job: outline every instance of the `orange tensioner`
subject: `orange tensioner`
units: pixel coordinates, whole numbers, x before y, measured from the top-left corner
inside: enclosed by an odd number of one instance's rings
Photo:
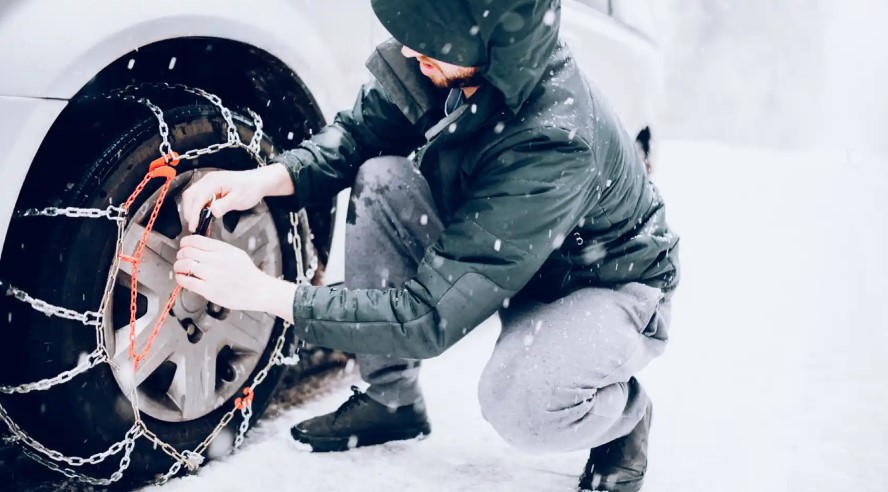
[[[234,403],[236,408],[239,410],[242,410],[252,403],[254,395],[252,387],[246,387],[243,391],[245,396],[242,398],[236,398]]]
[[[138,271],[148,239],[171,184],[177,173],[175,167],[180,161],[180,155],[174,152],[170,152],[151,162],[148,173],[123,205],[123,209],[127,212],[150,181],[156,178],[164,178],[165,181],[160,190],[157,201],[154,206],[151,215],[134,253],[131,256],[120,254],[119,259],[132,264],[132,270],[130,290],[130,313],[129,354],[133,361],[134,371],[138,369],[139,362],[147,356],[153,343],[158,335],[159,330],[181,291],[181,286],[177,286],[171,294],[165,308],[161,310],[160,315],[143,350],[137,353],[135,345],[137,301]]]

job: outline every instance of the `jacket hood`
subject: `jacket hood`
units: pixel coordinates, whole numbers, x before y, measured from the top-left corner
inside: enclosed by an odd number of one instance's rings
[[[557,43],[560,24],[560,0],[372,0],[372,7],[380,21],[397,41],[431,58],[460,66],[480,68],[485,79],[503,94],[507,105],[513,113],[517,113],[542,78],[549,58]]]

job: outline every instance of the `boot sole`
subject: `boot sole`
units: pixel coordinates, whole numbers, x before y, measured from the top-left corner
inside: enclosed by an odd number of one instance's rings
[[[622,481],[610,484],[602,483],[596,486],[591,485],[596,482],[593,480],[588,480],[584,478],[583,482],[578,487],[578,492],[585,492],[605,491],[610,492],[639,492],[642,488],[644,481],[644,476],[635,480]]]
[[[297,441],[311,446],[313,452],[342,452],[355,448],[382,444],[393,441],[409,440],[426,436],[431,432],[430,425],[426,424],[421,426],[381,431],[369,431],[343,438],[343,437],[312,436],[299,432],[295,427],[291,428],[291,435]]]

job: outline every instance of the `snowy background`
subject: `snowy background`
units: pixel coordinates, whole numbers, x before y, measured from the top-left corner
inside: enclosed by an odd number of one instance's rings
[[[683,283],[676,299],[670,349],[641,375],[656,404],[647,491],[703,492],[888,491],[888,363],[885,356],[888,345],[888,239],[888,160],[884,156],[888,126],[888,34],[881,28],[888,16],[888,5],[878,1],[783,0],[776,2],[735,2],[708,0],[659,0],[655,2],[667,72],[663,136],[656,180],[668,203],[669,221],[682,236]],[[497,334],[498,321],[492,318],[446,355],[428,362],[422,375],[434,431],[425,441],[400,443],[334,455],[313,455],[298,448],[289,437],[289,427],[304,418],[335,409],[349,394],[347,386],[360,380],[348,372],[306,406],[288,410],[259,424],[239,454],[208,465],[199,475],[170,482],[162,492],[201,490],[355,490],[476,491],[573,490],[587,453],[532,456],[510,448],[483,421],[476,400],[476,383]]]
[[[888,3],[878,0],[790,0],[747,2],[720,0],[657,0],[650,2],[657,18],[657,37],[663,49],[666,73],[665,134],[671,137],[716,139],[751,145],[785,148],[824,148],[887,151],[888,143],[885,133],[888,128],[888,32],[884,28],[888,15]]]

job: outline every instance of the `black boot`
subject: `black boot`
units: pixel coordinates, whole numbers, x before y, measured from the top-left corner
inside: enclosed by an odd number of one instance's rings
[[[334,412],[304,421],[291,428],[292,437],[300,442],[309,444],[315,452],[345,451],[357,447],[380,444],[392,441],[410,439],[430,434],[430,427],[423,404],[408,405],[393,409],[377,402],[353,386],[353,395]]]
[[[580,479],[579,486],[579,491],[636,492],[641,490],[647,466],[647,455],[648,437],[652,414],[652,407],[649,402],[644,417],[638,425],[626,436],[622,437],[596,448],[592,449],[583,474]]]

